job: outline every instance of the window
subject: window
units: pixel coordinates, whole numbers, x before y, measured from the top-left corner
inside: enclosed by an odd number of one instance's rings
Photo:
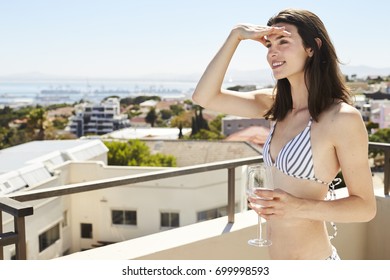
[[[217,208],[203,211],[197,213],[197,221],[199,222],[213,219],[228,215],[227,214],[227,207],[225,206]]]
[[[41,252],[53,244],[58,240],[60,239],[60,224],[57,224],[51,228],[43,233],[39,235],[39,252]]]
[[[69,226],[68,225],[68,211],[64,211],[63,213],[62,226],[63,227]]]
[[[117,225],[137,225],[137,213],[136,211],[122,210],[112,210],[112,224]]]
[[[161,215],[161,227],[166,228],[170,228],[179,227],[179,213],[162,212]]]
[[[93,233],[92,235],[93,229],[92,224],[82,223],[81,226],[81,238],[85,238],[92,239],[93,235]]]

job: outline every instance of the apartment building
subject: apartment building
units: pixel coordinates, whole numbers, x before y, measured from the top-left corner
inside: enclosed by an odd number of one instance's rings
[[[246,118],[234,116],[229,115],[223,118],[222,119],[222,134],[226,136],[229,136],[235,133],[251,127],[258,126],[268,128],[270,128],[270,121],[265,119],[266,118]]]
[[[127,115],[120,113],[120,102],[119,98],[113,98],[113,97],[105,100],[98,104],[85,103],[77,104],[75,107],[75,116],[70,117],[68,127],[65,129],[79,137],[86,135],[103,135],[122,128],[130,127],[130,122]]]
[[[375,123],[378,123],[380,129],[386,128],[390,128],[390,100],[370,100],[370,120]]]

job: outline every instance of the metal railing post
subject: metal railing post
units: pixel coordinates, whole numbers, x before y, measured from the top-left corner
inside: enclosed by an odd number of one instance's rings
[[[384,189],[384,194],[385,196],[389,196],[390,192],[390,143],[370,142],[369,143],[369,148],[374,148],[382,151],[384,155],[384,171],[383,169],[384,177],[383,185]]]
[[[384,150],[384,195],[387,196],[389,195],[390,189],[390,150]]]
[[[4,197],[0,197],[0,217],[2,217],[2,214],[3,211],[13,216],[14,220],[14,232],[9,232],[3,233],[2,224],[2,218],[0,220],[0,259],[4,259],[3,246],[8,245],[14,244],[16,253],[16,259],[20,260],[24,260],[27,258],[26,247],[25,219],[25,216],[33,215],[33,206],[28,206],[23,203],[10,198]]]
[[[2,213],[2,210],[0,210],[0,236],[2,235],[3,231]],[[4,258],[3,247],[4,246],[0,245],[0,260],[3,260]]]
[[[24,216],[22,217],[14,217],[14,223],[15,231],[17,234],[17,241],[15,245],[16,259],[21,260],[26,260],[27,258],[26,242],[25,223],[25,218]]]
[[[235,205],[235,169],[234,167],[232,168],[228,168],[228,222],[230,223],[234,223]]]

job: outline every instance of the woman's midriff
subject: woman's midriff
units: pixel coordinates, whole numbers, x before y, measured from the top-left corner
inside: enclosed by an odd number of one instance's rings
[[[275,220],[271,221],[267,221],[267,235],[272,241],[272,246],[269,247],[269,251],[271,259],[283,259],[285,260],[290,259],[323,260],[330,256],[332,252],[331,244],[329,240],[328,234],[325,223],[320,221],[306,220],[290,220],[288,221]]]
[[[292,218],[284,218],[267,221],[267,233],[272,241],[273,245],[269,247],[269,251],[271,259],[319,259],[319,260],[328,258],[332,252],[332,248],[327,231],[325,222],[316,220]],[[274,181],[275,187],[285,191],[294,196],[305,199],[320,200],[324,199],[328,190],[328,186],[308,180],[296,179],[281,172],[275,168],[274,171]]]

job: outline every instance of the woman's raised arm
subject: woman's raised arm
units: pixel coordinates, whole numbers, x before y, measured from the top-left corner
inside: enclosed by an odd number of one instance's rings
[[[269,109],[273,102],[271,94],[261,91],[257,91],[242,93],[222,89],[223,80],[231,60],[238,46],[242,40],[250,39],[258,41],[265,45],[266,41],[265,36],[272,34],[282,34],[286,36],[291,34],[280,27],[268,27],[246,24],[241,24],[234,27],[223,45],[209,64],[201,78],[194,92],[193,97],[194,102],[205,108],[224,113],[229,114],[246,117],[262,117],[267,110]]]

